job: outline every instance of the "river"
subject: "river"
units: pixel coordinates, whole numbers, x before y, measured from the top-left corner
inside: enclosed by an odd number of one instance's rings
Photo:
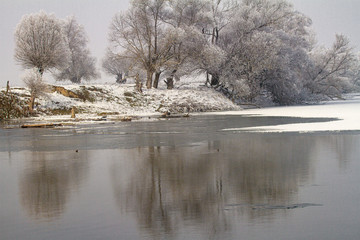
[[[0,128],[0,240],[25,239],[29,240],[118,239],[297,239],[301,240],[308,239],[360,239],[360,133],[355,131],[310,133],[269,133],[233,131],[223,131],[223,129],[240,128],[278,124],[329,121],[334,119],[311,119],[276,117],[202,115],[189,118],[153,121],[71,126],[57,129],[12,129]]]

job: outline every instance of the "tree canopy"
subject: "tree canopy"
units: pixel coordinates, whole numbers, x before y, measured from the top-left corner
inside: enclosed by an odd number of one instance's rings
[[[41,10],[39,13],[31,14],[23,16],[19,24],[17,25],[15,33],[15,60],[25,68],[27,69],[35,67],[38,69],[41,74],[45,71],[54,68],[60,68],[68,56],[68,55],[63,36],[61,21],[52,14],[48,14]]]
[[[55,76],[57,80],[69,80],[74,83],[79,83],[83,80],[90,80],[99,77],[95,67],[96,59],[90,55],[90,51],[87,47],[88,40],[84,28],[79,24],[78,24],[74,16],[73,16],[66,19],[63,25],[63,32],[65,40],[65,45],[69,53],[68,61],[64,66]]]
[[[350,87],[349,84],[357,82],[359,71],[355,69],[359,64],[345,36],[337,35],[333,48],[326,49],[317,47],[311,26],[313,21],[295,9],[290,3],[284,0],[238,0],[177,0],[173,1],[157,0],[133,0],[128,11],[116,15],[111,23],[109,36],[111,52],[119,59],[126,59],[130,64],[129,69],[145,76],[147,88],[157,87],[160,75],[168,82],[195,71],[206,73],[206,83],[238,102],[255,102],[264,96],[274,102],[283,105],[299,103],[312,99],[337,96]]]
[[[46,71],[54,69],[59,70],[54,75],[57,80],[70,80],[76,83],[80,83],[82,79],[88,80],[98,77],[95,66],[96,59],[90,56],[90,52],[87,46],[88,40],[83,27],[77,23],[75,17],[70,17],[65,20],[57,19],[54,14],[48,14],[41,10],[40,12],[23,16],[15,31],[15,52],[14,59],[26,69],[36,67],[41,75]]]

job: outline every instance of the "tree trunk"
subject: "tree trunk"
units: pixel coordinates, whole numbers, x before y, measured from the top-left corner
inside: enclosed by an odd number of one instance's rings
[[[146,85],[147,89],[151,89],[152,85],[152,80],[153,72],[149,71],[147,71],[147,78]]]
[[[116,83],[120,83],[119,84],[123,83],[122,80],[122,74],[120,73],[121,74],[117,74],[116,77]]]
[[[32,113],[33,113],[34,106],[35,102],[35,96],[32,94],[30,98],[29,105],[29,112]]]
[[[163,81],[166,83],[167,87],[168,91],[169,90],[173,89],[174,85],[173,77],[171,77],[173,76],[169,77],[165,80]]]
[[[218,86],[220,81],[219,80],[219,75],[216,73],[210,75],[212,76],[211,79],[211,84],[210,82],[211,86]]]
[[[156,72],[155,74],[155,78],[153,83],[153,87],[156,88],[158,88],[159,79],[160,79],[161,72]]]
[[[175,75],[177,71],[177,69],[174,69],[169,77],[165,80],[163,81],[166,83],[168,91],[169,90],[170,90],[174,88],[174,80],[173,80]]]
[[[44,68],[42,67],[38,67],[38,70],[41,76],[43,76],[44,70]]]

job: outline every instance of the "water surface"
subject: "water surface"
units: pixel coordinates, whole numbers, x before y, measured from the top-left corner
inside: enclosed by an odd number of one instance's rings
[[[175,119],[167,121],[123,123],[81,126],[58,129],[0,129],[0,239],[158,239],[360,239],[360,186],[360,134],[356,132],[299,134],[295,133],[280,134],[266,133],[225,132],[221,129],[264,125],[269,124],[326,121],[331,119],[270,118],[230,116],[201,116],[188,119]]]

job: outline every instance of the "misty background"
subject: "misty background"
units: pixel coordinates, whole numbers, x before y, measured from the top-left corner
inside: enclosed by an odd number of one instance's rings
[[[41,9],[49,13],[53,13],[59,18],[64,18],[73,15],[75,16],[79,24],[83,25],[88,36],[91,54],[97,58],[97,66],[101,73],[101,82],[115,82],[114,78],[107,75],[101,71],[101,60],[104,56],[106,48],[108,44],[108,31],[110,23],[114,15],[118,12],[124,11],[128,8],[130,0],[23,0],[0,0],[0,10],[1,8],[0,20],[0,87],[5,87],[7,80],[13,86],[23,85],[21,77],[24,71],[14,60],[14,34],[16,26],[20,21],[22,16],[26,14],[39,12]],[[356,0],[289,0],[297,10],[305,14],[313,20],[313,28],[317,36],[318,43],[329,47],[335,39],[335,33],[342,33],[350,39],[352,45],[359,51],[360,33],[359,29],[360,17],[360,1]],[[53,81],[49,78],[45,80]]]

